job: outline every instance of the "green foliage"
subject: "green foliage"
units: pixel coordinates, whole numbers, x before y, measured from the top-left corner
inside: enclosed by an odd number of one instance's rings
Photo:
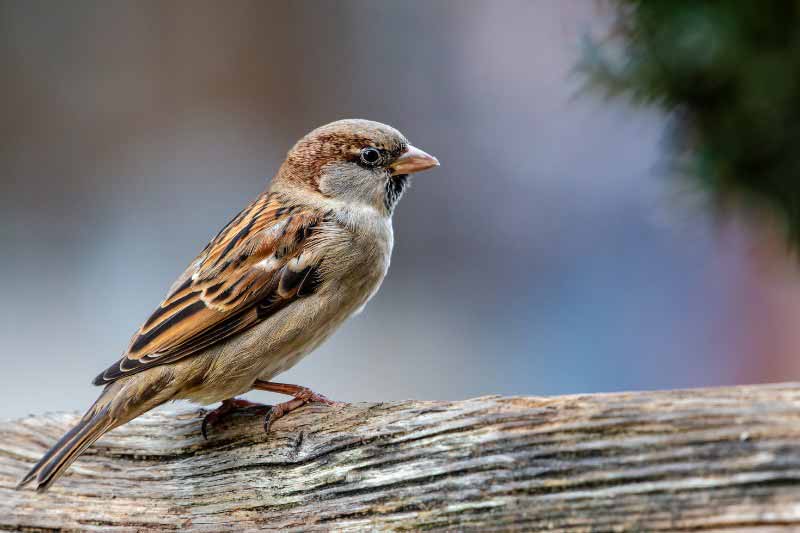
[[[787,222],[793,241],[800,245],[800,1],[790,0],[615,0],[616,26],[605,41],[588,45],[584,65],[593,84],[613,95],[624,95],[638,102],[657,106],[671,113],[675,120],[675,147],[682,155],[688,147],[691,175],[717,198],[729,198],[731,193],[765,205]]]

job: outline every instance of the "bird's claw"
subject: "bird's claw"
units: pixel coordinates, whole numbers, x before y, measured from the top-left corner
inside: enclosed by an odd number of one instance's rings
[[[269,411],[264,419],[263,427],[265,433],[269,433],[272,423],[279,418],[285,414],[278,404],[277,406],[271,406]]]
[[[218,407],[204,416],[201,426],[201,433],[206,441],[208,439],[208,426],[216,423],[237,409],[253,406],[260,406],[261,404],[242,399],[235,398],[231,398],[222,401],[222,404]]]
[[[296,394],[294,398],[302,400],[306,403],[320,403],[331,406],[340,405],[343,403],[341,402],[337,402],[329,399],[325,396],[321,394],[315,392],[308,388],[304,388]],[[284,403],[290,403],[289,401]]]
[[[269,432],[272,425],[275,421],[292,411],[297,409],[308,403],[321,403],[325,405],[332,406],[344,405],[344,402],[337,402],[329,399],[323,395],[314,392],[307,388],[303,388],[290,400],[270,407],[269,411],[265,417],[263,426],[265,432]]]

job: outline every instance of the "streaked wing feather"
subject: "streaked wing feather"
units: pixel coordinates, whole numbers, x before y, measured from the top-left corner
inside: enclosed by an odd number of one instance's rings
[[[312,293],[319,281],[319,240],[315,238],[314,231],[322,221],[314,212],[286,204],[280,196],[264,193],[225,226],[173,285],[165,299],[134,336],[126,352],[118,363],[111,366],[93,380],[96,385],[103,385],[154,366],[170,363],[192,355],[227,338],[247,330],[300,298]]]

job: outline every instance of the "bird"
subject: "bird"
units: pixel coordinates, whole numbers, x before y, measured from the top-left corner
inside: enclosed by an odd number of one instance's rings
[[[96,377],[92,383],[104,389],[76,424],[43,456],[17,484],[19,489],[35,481],[36,491],[45,492],[87,448],[109,431],[168,401],[187,400],[203,405],[223,402],[203,420],[202,432],[205,437],[208,425],[248,402],[236,397],[254,389],[290,395],[292,399],[272,407],[264,419],[266,432],[277,419],[309,402],[335,403],[303,386],[270,381],[316,348],[349,317],[359,312],[379,289],[389,267],[393,245],[392,215],[413,174],[439,166],[437,158],[414,146],[395,127],[363,119],[343,119],[321,126],[301,138],[291,149],[266,189],[238,214],[210,242],[170,287],[165,298],[134,335],[121,358]]]

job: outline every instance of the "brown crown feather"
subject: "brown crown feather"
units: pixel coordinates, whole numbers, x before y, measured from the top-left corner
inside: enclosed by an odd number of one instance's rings
[[[298,141],[288,153],[285,161],[277,173],[275,180],[285,180],[303,184],[320,193],[319,184],[323,168],[330,163],[359,160],[361,149],[370,146],[383,150],[397,156],[406,149],[408,142],[400,132],[390,126],[376,122],[358,119],[347,119],[334,122],[315,129]]]

